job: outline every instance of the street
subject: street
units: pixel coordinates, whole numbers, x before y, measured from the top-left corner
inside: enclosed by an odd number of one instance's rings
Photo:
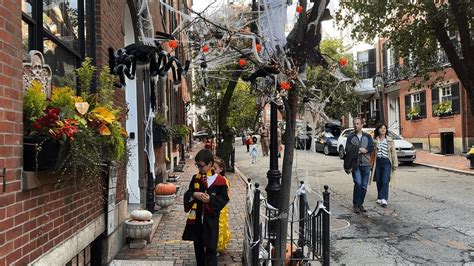
[[[364,205],[368,211],[366,214],[355,214],[352,210],[352,194],[353,184],[351,175],[347,175],[342,169],[342,161],[336,156],[327,156],[309,151],[295,150],[293,173],[292,195],[296,190],[297,183],[301,180],[314,192],[307,195],[313,205],[320,197],[324,185],[328,185],[331,193],[331,262],[335,264],[372,264],[376,265],[387,264],[465,264],[474,265],[474,176],[454,173],[416,165],[410,166],[400,165],[396,173],[395,181],[391,183],[388,205],[385,209],[376,204],[377,190],[374,182],[369,186]],[[266,175],[269,165],[269,157],[259,157],[257,164],[251,164],[251,159],[244,146],[236,140],[236,163],[240,171],[247,177],[260,184],[264,195],[267,182]],[[284,159],[278,159],[280,170]]]

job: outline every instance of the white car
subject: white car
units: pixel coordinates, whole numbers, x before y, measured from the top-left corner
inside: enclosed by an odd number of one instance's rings
[[[412,143],[405,140],[400,136],[389,130],[387,135],[394,139],[395,145],[397,152],[398,161],[410,164],[416,159],[416,152],[415,148]],[[342,160],[345,155],[345,147],[348,135],[350,134],[355,130],[352,128],[348,128],[343,131],[338,139],[338,145],[337,143],[339,156]],[[363,128],[362,130],[367,133],[374,137],[375,128]]]

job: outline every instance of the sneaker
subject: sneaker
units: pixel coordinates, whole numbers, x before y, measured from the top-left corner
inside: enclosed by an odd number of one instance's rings
[[[360,206],[359,204],[359,208],[361,212],[367,212],[367,210],[363,207],[362,203]]]
[[[382,199],[381,202],[381,206],[385,208],[385,206],[386,208],[388,204],[386,200],[384,199]]]
[[[358,205],[354,205],[353,208],[354,213],[358,213],[356,214],[360,213],[360,209]]]
[[[377,199],[376,202],[377,204],[381,205],[382,204],[382,200],[381,199]]]

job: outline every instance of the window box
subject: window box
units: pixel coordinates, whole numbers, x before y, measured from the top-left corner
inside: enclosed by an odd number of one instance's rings
[[[23,160],[23,167],[24,171],[37,171],[52,170],[57,168],[58,156],[59,158],[60,145],[58,141],[52,138],[48,137],[24,137],[23,150],[24,157]]]
[[[158,144],[159,144],[163,142],[167,142],[170,138],[169,130],[167,126],[165,124],[161,124],[153,123],[153,143]]]
[[[443,101],[445,102],[438,103],[434,105],[434,108],[433,113],[437,116],[443,117],[445,116],[449,116],[453,114],[452,105],[451,101]]]

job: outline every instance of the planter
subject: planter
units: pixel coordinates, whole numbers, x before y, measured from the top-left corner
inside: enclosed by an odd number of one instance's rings
[[[23,145],[23,159],[24,157],[23,167],[24,171],[33,171],[52,170],[56,168],[57,163],[60,149],[60,145],[58,141],[52,138],[25,137]]]
[[[166,126],[167,125],[153,123],[153,143],[158,143],[167,142],[168,140],[168,130]]]
[[[453,113],[452,112],[449,112],[445,113],[441,113],[437,116],[442,117],[448,117],[453,116]]]
[[[176,196],[177,195],[173,194],[171,195],[155,195],[155,202],[160,208],[159,212],[162,213],[167,213],[171,211],[168,207],[172,205],[174,203]]]
[[[152,230],[153,224],[153,220],[143,221],[129,219],[125,221],[125,229],[126,233],[129,238],[133,239],[131,243],[130,244],[130,248],[141,248],[145,247],[146,241],[150,237]]]
[[[178,144],[182,144],[183,140],[183,138],[181,137],[177,137],[173,138],[173,143]]]

